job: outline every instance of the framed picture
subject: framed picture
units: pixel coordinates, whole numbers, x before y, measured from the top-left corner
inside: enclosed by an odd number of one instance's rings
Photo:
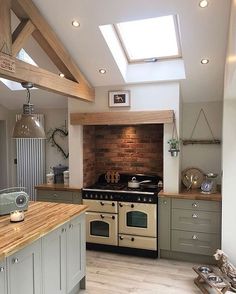
[[[109,107],[129,107],[130,105],[130,91],[124,90],[126,91],[109,91]]]

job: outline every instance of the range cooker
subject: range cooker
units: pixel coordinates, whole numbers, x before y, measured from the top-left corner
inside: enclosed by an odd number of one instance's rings
[[[162,187],[162,180],[158,175],[130,174],[120,174],[118,183],[108,183],[106,174],[102,174],[94,185],[82,189],[82,193],[83,203],[89,206],[88,212],[86,212],[86,219],[87,233],[86,238],[87,244],[87,248],[122,252],[125,253],[157,257],[158,253],[157,230],[157,212],[158,194]],[[135,176],[138,181],[149,180],[151,189],[148,185],[144,188],[133,189],[128,187],[128,182]]]

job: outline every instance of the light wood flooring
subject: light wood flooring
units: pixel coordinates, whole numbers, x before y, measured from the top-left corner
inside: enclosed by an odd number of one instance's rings
[[[194,285],[193,280],[196,276],[191,267],[196,264],[163,259],[153,259],[129,256],[117,254],[92,251],[87,251],[87,263],[86,286],[86,290],[81,291],[80,294],[125,294],[129,293],[134,294],[180,294],[201,293],[201,291]]]

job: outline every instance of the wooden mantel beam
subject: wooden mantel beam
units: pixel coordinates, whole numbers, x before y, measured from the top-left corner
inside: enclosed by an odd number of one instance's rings
[[[36,28],[35,27],[30,20],[22,20],[20,24],[18,26],[13,33],[12,38],[12,56],[16,56],[18,52],[22,49],[25,43],[29,37],[33,32]]]
[[[3,69],[0,66],[0,77],[12,80],[18,82],[31,82],[37,87],[63,95],[72,97],[87,101],[93,101],[94,97],[94,93],[93,89],[91,89],[82,84],[77,83],[72,81],[65,78],[60,78],[59,75],[52,73],[48,71],[29,64],[20,60],[17,59],[17,58],[11,57],[15,64],[15,72],[11,72]],[[3,53],[0,53],[0,58],[3,57],[3,58],[9,56]]]
[[[67,51],[57,36],[48,24],[37,8],[31,0],[13,0],[12,3],[12,9],[17,16],[21,19],[25,18],[30,19],[37,29],[33,34],[34,37],[39,44],[44,50],[54,63],[60,71],[64,73],[67,78],[78,82],[87,86],[87,87],[91,87],[89,83],[85,78],[75,63],[72,59]]]
[[[173,123],[174,117],[174,110],[162,110],[158,111],[116,111],[92,113],[70,113],[70,121],[71,125],[122,125],[145,124],[154,124]]]

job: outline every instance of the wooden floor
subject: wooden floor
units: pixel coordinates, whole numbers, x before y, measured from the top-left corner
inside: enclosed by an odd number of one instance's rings
[[[116,254],[91,251],[87,251],[87,269],[86,290],[81,291],[80,294],[125,294],[129,293],[138,294],[179,294],[202,293],[194,284],[193,279],[197,276],[192,269],[193,263],[181,262],[171,260],[142,258]]]

